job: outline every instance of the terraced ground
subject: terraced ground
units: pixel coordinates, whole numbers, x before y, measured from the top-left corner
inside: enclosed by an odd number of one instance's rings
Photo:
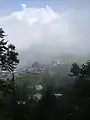
[[[19,77],[15,79],[16,84],[21,85],[25,84],[23,83],[28,83],[33,86],[34,85],[41,79],[41,76],[39,75],[34,75],[30,74],[30,75]]]

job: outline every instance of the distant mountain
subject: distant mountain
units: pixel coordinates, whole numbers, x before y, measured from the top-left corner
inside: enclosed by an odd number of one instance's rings
[[[19,66],[23,66],[30,65],[36,61],[37,61],[43,64],[50,64],[53,60],[57,59],[66,61],[67,62],[71,63],[76,61],[80,63],[80,62],[82,63],[86,61],[90,58],[89,55],[90,55],[89,52],[78,51],[77,48],[75,51],[74,49],[70,51],[71,50],[63,47],[57,46],[59,45],[54,45],[53,43],[48,45],[48,43],[46,44],[35,44],[30,47],[31,48],[24,51],[20,51],[19,53],[21,54],[19,54],[20,62]]]

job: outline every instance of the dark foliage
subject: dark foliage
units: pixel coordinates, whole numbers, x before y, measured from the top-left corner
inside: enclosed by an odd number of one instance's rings
[[[2,28],[0,28],[0,69],[2,70],[6,70],[13,71],[18,63],[19,63],[18,56],[18,54],[15,50],[15,46],[11,44],[9,46],[8,43],[9,42],[5,41],[5,36],[7,35],[4,35],[4,30],[3,32]]]

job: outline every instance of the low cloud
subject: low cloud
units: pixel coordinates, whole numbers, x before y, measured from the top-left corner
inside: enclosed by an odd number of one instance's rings
[[[0,27],[2,27],[5,31],[8,36],[8,38],[10,42],[15,44],[18,50],[25,50],[30,48],[36,49],[36,53],[38,51],[51,51],[55,52],[62,51],[68,52],[66,51],[73,52],[85,52],[89,51],[90,37],[90,32],[89,34],[90,28],[90,17],[89,12],[90,14],[90,9],[85,8],[79,9],[66,9],[68,10],[61,13],[60,13],[51,9],[48,5],[44,8],[27,8],[25,4],[22,4],[22,8],[24,8],[20,11],[16,11],[6,16],[0,18]]]

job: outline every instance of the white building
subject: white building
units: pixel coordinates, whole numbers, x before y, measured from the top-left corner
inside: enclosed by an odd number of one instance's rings
[[[53,62],[53,66],[60,65],[64,64],[65,63],[61,60],[54,60]]]
[[[36,85],[35,88],[37,91],[43,90],[43,89],[42,85]]]

